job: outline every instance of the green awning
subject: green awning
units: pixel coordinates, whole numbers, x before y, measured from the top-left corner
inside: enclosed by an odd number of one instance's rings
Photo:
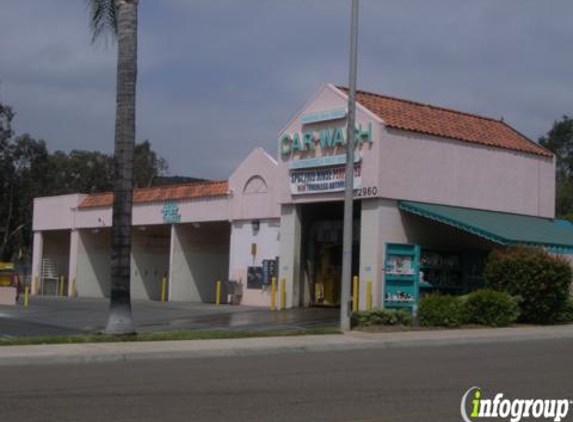
[[[510,245],[521,244],[547,247],[551,252],[562,253],[573,253],[573,228],[558,224],[557,220],[546,218],[507,213],[450,206],[407,201],[398,201],[399,206],[402,210],[452,226],[503,245]]]

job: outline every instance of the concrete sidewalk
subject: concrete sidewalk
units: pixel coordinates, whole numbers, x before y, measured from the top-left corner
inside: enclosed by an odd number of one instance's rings
[[[17,365],[124,361],[151,359],[203,358],[247,355],[360,350],[360,349],[412,347],[419,346],[433,346],[530,341],[556,339],[569,339],[573,342],[573,325],[542,327],[526,327],[491,329],[490,328],[380,333],[351,332],[343,335],[331,335],[213,340],[200,340],[112,343],[74,344],[22,346],[0,346],[0,366],[13,366]]]

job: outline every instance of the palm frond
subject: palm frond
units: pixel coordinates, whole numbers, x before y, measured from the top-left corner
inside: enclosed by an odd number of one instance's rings
[[[116,0],[85,0],[90,14],[90,28],[92,36],[92,43],[103,34],[110,34],[114,36],[117,35],[117,5]]]

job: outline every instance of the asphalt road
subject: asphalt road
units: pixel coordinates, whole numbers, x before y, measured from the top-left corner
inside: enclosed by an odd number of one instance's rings
[[[461,421],[459,410],[462,394],[474,384],[482,388],[484,398],[500,392],[511,398],[573,398],[573,340],[552,340],[492,344],[383,349],[348,352],[282,354],[225,358],[162,360],[123,363],[14,367],[0,367],[0,421],[55,422],[77,421],[86,422],[104,421],[141,422],[176,421],[243,422],[320,421],[337,422],[400,421]],[[566,420],[573,420],[573,410]]]

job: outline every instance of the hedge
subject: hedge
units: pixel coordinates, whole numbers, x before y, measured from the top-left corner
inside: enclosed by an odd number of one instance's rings
[[[519,315],[518,299],[513,297],[507,293],[488,289],[482,289],[471,293],[463,298],[463,323],[476,324],[497,327],[502,327],[507,326],[516,321]]]
[[[552,256],[540,248],[518,246],[492,252],[488,258],[484,272],[484,276],[487,287],[495,290],[508,292],[511,296],[520,296],[520,322],[548,324],[558,322],[561,318],[567,307],[572,274],[570,265],[564,258]]]
[[[361,326],[384,325],[394,326],[399,325],[407,326],[412,324],[413,317],[407,310],[397,310],[377,308],[370,311],[361,311],[352,313],[351,322],[352,326]]]
[[[421,299],[419,305],[417,314],[420,325],[425,326],[436,326],[452,328],[458,327],[462,322],[462,307],[461,302],[458,297],[443,295],[430,295]]]
[[[573,323],[573,298],[569,298],[567,304],[561,313],[558,317],[557,322],[562,323]]]

